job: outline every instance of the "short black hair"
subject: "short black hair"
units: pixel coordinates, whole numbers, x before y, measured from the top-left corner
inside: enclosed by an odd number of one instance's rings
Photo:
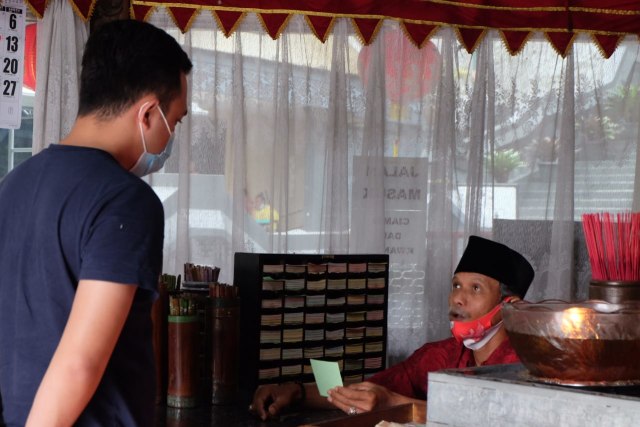
[[[85,46],[82,63],[78,117],[94,114],[104,118],[114,117],[120,114],[146,94],[155,94],[164,108],[181,92],[181,73],[188,74],[193,66],[190,59],[174,38],[162,30],[150,24],[135,20],[126,19],[108,22],[101,26],[90,35]]]

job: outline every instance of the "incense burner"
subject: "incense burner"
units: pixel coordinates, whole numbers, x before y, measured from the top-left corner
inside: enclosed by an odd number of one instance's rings
[[[634,302],[615,304],[602,301],[591,300],[577,303],[569,303],[558,301],[549,301],[538,303],[525,303],[507,304],[503,310],[504,324],[512,345],[524,365],[535,380],[559,384],[591,386],[606,385],[629,385],[640,384],[640,364],[636,362],[640,349],[640,303]]]
[[[612,303],[621,303],[635,301],[640,302],[640,281],[617,281],[591,280],[589,287],[589,298],[593,300],[603,300]]]

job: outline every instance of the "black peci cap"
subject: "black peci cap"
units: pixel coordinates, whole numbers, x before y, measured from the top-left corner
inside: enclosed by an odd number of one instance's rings
[[[480,273],[499,281],[515,294],[523,299],[534,277],[534,271],[531,265],[522,255],[503,244],[477,236],[471,235],[464,252],[454,273],[464,272]]]

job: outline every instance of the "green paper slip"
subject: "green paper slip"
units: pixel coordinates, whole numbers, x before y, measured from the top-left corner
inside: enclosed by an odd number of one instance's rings
[[[327,391],[332,388],[343,385],[339,368],[339,364],[335,362],[310,359],[312,369],[316,383],[318,387],[319,393],[322,397],[327,397]]]

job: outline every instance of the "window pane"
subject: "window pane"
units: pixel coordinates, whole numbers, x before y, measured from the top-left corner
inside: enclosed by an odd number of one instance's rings
[[[0,179],[6,175],[8,171],[9,163],[8,141],[9,131],[5,129],[0,129]]]
[[[23,106],[22,111],[21,128],[14,131],[14,148],[32,148],[33,121],[33,107],[27,107]],[[29,102],[28,97],[30,96],[23,93],[23,102]]]
[[[19,152],[14,154],[14,167],[18,166],[18,165],[32,156],[31,152]]]

